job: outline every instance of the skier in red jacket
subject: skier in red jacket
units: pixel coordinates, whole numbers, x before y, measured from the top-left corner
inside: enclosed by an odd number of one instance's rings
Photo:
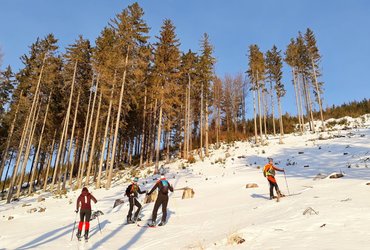
[[[270,199],[274,199],[273,190],[275,188],[278,198],[279,197],[283,196],[280,191],[277,183],[275,177],[275,171],[285,172],[285,170],[283,169],[277,168],[277,167],[273,165],[273,160],[272,158],[268,158],[269,163],[264,166],[263,173],[264,175],[267,179],[269,183],[270,187]]]
[[[86,187],[85,186],[82,190],[82,191],[77,200],[75,213],[78,213],[80,207],[80,221],[78,227],[77,237],[80,241],[81,237],[81,233],[83,226],[84,223],[85,225],[85,231],[84,236],[86,241],[88,238],[89,229],[90,223],[89,223],[91,215],[91,200],[93,200],[95,204],[97,201],[95,197],[90,193]]]

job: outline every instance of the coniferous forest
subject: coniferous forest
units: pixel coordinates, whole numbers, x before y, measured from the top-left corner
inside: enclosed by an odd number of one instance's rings
[[[129,6],[111,19],[95,41],[90,41],[81,36],[77,37],[74,43],[63,49],[58,46],[58,38],[51,34],[39,38],[30,45],[28,53],[21,56],[23,67],[16,73],[9,66],[0,71],[0,164],[1,190],[8,203],[23,194],[28,195],[38,190],[57,192],[89,185],[98,188],[110,188],[113,176],[117,170],[130,170],[154,165],[157,173],[160,159],[167,162],[176,157],[191,161],[197,153],[201,159],[208,156],[210,147],[219,147],[221,141],[247,140],[258,145],[265,144],[269,135],[279,136],[282,144],[284,133],[326,130],[325,119],[347,115],[357,116],[370,112],[370,100],[355,102],[336,107],[323,107],[324,84],[321,80],[321,57],[314,32],[308,28],[293,38],[287,38],[287,46],[283,48],[274,47],[262,52],[257,44],[252,44],[243,52],[247,54],[245,72],[235,75],[217,76],[215,72],[216,61],[211,37],[206,33],[199,39],[200,45],[197,51],[180,51],[181,38],[177,36],[175,24],[169,19],[164,20],[160,31],[150,44],[150,26],[145,20],[143,9],[136,3]],[[286,84],[292,84],[295,98],[296,115],[285,113],[282,102],[286,94]],[[289,83],[282,78],[283,65],[289,66],[293,81]],[[320,126],[315,126],[314,121],[319,121]],[[247,100],[253,105],[247,108]],[[247,120],[247,109],[251,118]]]

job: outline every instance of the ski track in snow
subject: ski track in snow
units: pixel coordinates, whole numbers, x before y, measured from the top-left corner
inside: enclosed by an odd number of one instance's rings
[[[89,242],[78,242],[75,236],[70,241],[75,217],[74,211],[76,199],[80,191],[67,193],[68,198],[56,199],[50,194],[45,194],[46,200],[40,203],[36,202],[38,196],[24,198],[11,204],[0,203],[0,249],[93,249],[285,249],[367,249],[370,242],[370,199],[366,199],[370,191],[370,186],[365,185],[370,179],[370,160],[366,160],[370,155],[370,128],[321,133],[321,141],[318,134],[288,135],[284,137],[284,144],[278,144],[278,137],[270,136],[269,146],[253,147],[248,142],[237,142],[233,146],[223,145],[220,149],[211,151],[211,156],[203,162],[199,160],[184,170],[180,169],[184,161],[178,161],[164,166],[170,168],[169,180],[176,188],[189,187],[194,188],[195,194],[193,199],[181,200],[182,191],[176,191],[170,195],[168,210],[168,223],[163,227],[150,228],[124,224],[128,208],[127,201],[112,210],[114,199],[123,198],[124,191],[128,184],[117,182],[110,191],[90,189],[99,202],[92,209],[104,211],[104,215],[100,216],[101,234],[96,220],[91,221],[91,229]],[[266,157],[273,157],[278,167],[285,168],[290,196],[282,197],[280,202],[269,201],[268,185],[262,174],[262,168],[266,162]],[[145,225],[150,218],[154,203],[143,204],[141,225]],[[246,240],[243,244],[231,246],[227,242],[228,237],[235,233]],[[319,172],[325,176],[340,171],[344,172],[344,177],[337,179],[327,178],[312,180]],[[289,194],[283,173],[277,173],[277,180],[280,188],[284,194]],[[150,189],[153,184],[153,178],[141,179],[142,189]],[[46,212],[26,213],[30,208],[46,207]],[[318,214],[302,215],[307,208],[312,208]],[[246,183],[255,183],[260,187],[245,189]],[[225,164],[214,162],[220,158],[225,160]],[[161,209],[159,209],[157,220],[161,219]],[[32,204],[23,208],[21,204]],[[8,216],[14,216],[13,220],[8,220]],[[343,137],[326,138],[334,135]],[[142,202],[143,195],[138,200]]]

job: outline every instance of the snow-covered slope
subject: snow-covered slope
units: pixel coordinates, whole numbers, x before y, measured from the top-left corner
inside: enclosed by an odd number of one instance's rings
[[[224,145],[219,149],[211,151],[211,156],[202,162],[198,159],[196,163],[190,164],[180,160],[164,166],[170,170],[166,175],[175,188],[190,187],[195,191],[194,199],[182,199],[182,190],[176,191],[170,195],[168,223],[165,227],[150,228],[124,224],[129,206],[127,202],[113,209],[114,200],[122,197],[127,183],[117,182],[111,190],[89,188],[99,202],[92,207],[105,213],[100,218],[101,233],[96,219],[91,222],[91,237],[88,243],[78,243],[75,236],[71,242],[72,229],[75,219],[75,203],[80,191],[71,192],[61,198],[45,193],[46,201],[36,202],[38,196],[26,198],[10,204],[0,203],[0,249],[72,249],[76,248],[93,249],[305,249],[368,249],[370,241],[370,198],[370,186],[365,184],[370,183],[370,128],[357,129],[335,130],[319,134],[289,135],[284,136],[284,144],[278,144],[278,137],[269,137],[269,146],[255,147],[247,142],[238,142],[233,145]],[[269,199],[268,184],[260,169],[266,164],[266,157],[273,157],[277,166],[286,170],[286,182],[283,173],[277,173],[277,181],[283,193],[292,195],[282,198],[279,203]],[[143,220],[139,225],[145,225],[150,218],[154,203],[143,205]],[[141,187],[147,189],[152,187],[155,176],[140,179]],[[236,235],[246,240],[241,245],[231,245],[231,238]],[[343,173],[344,177],[336,179],[328,178],[331,173]],[[258,184],[257,188],[244,188],[249,183]],[[366,119],[360,126],[369,126],[370,122]],[[31,208],[36,208],[37,212],[27,213]],[[41,208],[46,208],[45,212],[38,212]],[[15,217],[8,221],[9,216]]]

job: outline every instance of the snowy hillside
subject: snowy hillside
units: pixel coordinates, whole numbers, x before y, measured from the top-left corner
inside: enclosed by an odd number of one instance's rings
[[[182,200],[182,189],[170,194],[168,222],[164,227],[149,228],[144,226],[151,216],[154,203],[143,204],[141,227],[134,224],[128,225],[124,224],[128,209],[127,197],[124,204],[112,209],[115,199],[122,198],[128,183],[117,182],[111,190],[89,188],[99,202],[93,205],[93,210],[101,210],[105,214],[99,217],[101,233],[96,219],[91,221],[91,236],[88,243],[77,242],[75,235],[71,241],[72,230],[75,219],[75,203],[80,190],[58,197],[44,193],[45,201],[37,202],[39,195],[8,204],[0,202],[0,249],[196,249],[368,249],[370,241],[370,184],[370,135],[370,114],[362,118],[354,119],[347,117],[345,122],[328,120],[331,130],[320,134],[288,135],[284,136],[284,144],[279,144],[279,138],[270,136],[268,146],[256,147],[247,142],[238,142],[233,145],[224,145],[219,149],[211,151],[211,156],[203,162],[198,159],[193,165],[180,160],[164,166],[169,169],[166,177],[176,189],[187,187],[193,188],[195,192],[194,198]],[[262,174],[262,168],[267,162],[266,157],[273,157],[276,166],[286,169],[286,182],[283,173],[277,172],[277,181],[282,192],[287,195],[278,202],[269,199],[268,183]],[[150,176],[139,180],[142,189],[150,189],[158,176]],[[333,173],[343,173],[343,178],[329,178]],[[242,244],[232,243],[237,236],[245,240]],[[246,184],[258,184],[257,188],[246,188]],[[144,194],[138,200],[143,201]]]

